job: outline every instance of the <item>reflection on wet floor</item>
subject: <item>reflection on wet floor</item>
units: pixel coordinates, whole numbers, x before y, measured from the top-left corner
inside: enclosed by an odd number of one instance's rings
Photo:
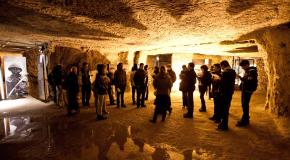
[[[28,116],[22,116],[14,117],[6,116],[6,113],[4,113],[4,117],[1,120],[3,123],[0,124],[1,126],[1,130],[0,137],[2,140],[11,139],[15,139],[24,138],[29,136],[31,132],[31,128],[26,126],[29,126],[30,121],[30,117]]]
[[[117,123],[105,123],[96,127],[64,120],[48,122],[43,121],[35,122],[28,116],[5,116],[1,119],[1,123],[5,127],[1,128],[1,134],[4,133],[0,142],[0,147],[5,149],[5,145],[11,144],[10,146],[23,144],[24,147],[17,150],[18,154],[8,153],[4,154],[4,159],[53,159],[72,160],[76,159],[89,160],[107,160],[137,159],[140,160],[174,160],[205,159],[213,159],[215,155],[207,153],[205,150],[197,150],[189,149],[184,151],[180,151],[170,145],[164,144],[156,144],[152,145],[148,144],[143,140],[134,135],[136,131],[131,126],[127,126]],[[45,120],[45,118],[41,118],[37,120]]]

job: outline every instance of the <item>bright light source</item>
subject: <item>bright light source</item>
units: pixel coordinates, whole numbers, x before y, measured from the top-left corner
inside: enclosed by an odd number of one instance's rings
[[[209,63],[209,59],[205,59],[205,64],[208,65]]]

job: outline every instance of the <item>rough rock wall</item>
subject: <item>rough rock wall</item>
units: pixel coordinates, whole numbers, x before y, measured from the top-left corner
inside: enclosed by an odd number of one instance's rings
[[[39,97],[38,86],[38,60],[37,62],[38,55],[39,53],[37,49],[33,50],[27,51],[23,53],[23,56],[26,57],[27,69],[28,74],[29,90],[28,88],[29,95],[33,96],[31,97],[37,98]]]
[[[264,59],[262,58],[258,58],[257,60],[256,58],[256,63],[257,67],[256,65],[258,72],[258,86],[257,91],[262,93],[266,93],[267,91],[268,80],[268,76],[265,69],[266,66],[265,65]]]
[[[267,57],[268,80],[267,99],[266,108],[269,108],[271,112],[279,116],[285,116],[290,117],[290,80],[289,82],[290,76],[290,60],[289,56],[290,50],[290,23],[281,25],[275,27],[267,28],[261,30],[254,33],[258,42],[263,48],[267,53]]]
[[[72,65],[81,66],[81,65],[83,62],[87,62],[90,64],[91,70],[95,70],[96,69],[96,65],[101,63],[106,64],[110,63],[110,62],[106,56],[95,50],[83,50],[74,48],[58,46],[55,46],[54,51],[50,55],[49,71],[51,71],[54,66],[58,64],[62,64],[64,68],[69,69]]]

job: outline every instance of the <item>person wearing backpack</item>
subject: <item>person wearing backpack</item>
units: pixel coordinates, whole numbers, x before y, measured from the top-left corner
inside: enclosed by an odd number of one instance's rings
[[[208,67],[205,65],[203,65],[199,68],[201,69],[201,73],[198,75],[199,85],[198,84],[199,89],[201,104],[201,108],[198,110],[201,112],[206,112],[206,106],[204,96],[208,88],[211,84],[211,74],[208,70]]]
[[[252,94],[257,88],[258,81],[257,76],[258,76],[256,67],[250,67],[249,61],[247,60],[242,60],[240,63],[240,65],[245,72],[244,76],[242,77],[238,75],[236,76],[240,78],[241,82],[240,89],[241,87],[242,93],[241,97],[242,99],[242,103],[243,115],[241,119],[241,120],[238,121],[236,125],[237,127],[241,127],[249,125],[249,105]]]

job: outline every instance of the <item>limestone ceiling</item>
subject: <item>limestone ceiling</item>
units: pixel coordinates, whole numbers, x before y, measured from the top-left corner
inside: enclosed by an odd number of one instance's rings
[[[5,50],[3,46],[8,42],[12,42],[28,44],[33,44],[41,42],[50,42],[54,44],[58,44],[75,47],[85,47],[93,49],[97,49],[102,52],[115,53],[122,51],[130,51],[141,50],[145,52],[156,53],[172,52],[216,54],[232,54],[248,52],[255,52],[255,46],[251,43],[240,43],[220,45],[221,42],[237,39],[240,36],[264,27],[276,25],[290,21],[290,0],[0,0],[0,50]]]

